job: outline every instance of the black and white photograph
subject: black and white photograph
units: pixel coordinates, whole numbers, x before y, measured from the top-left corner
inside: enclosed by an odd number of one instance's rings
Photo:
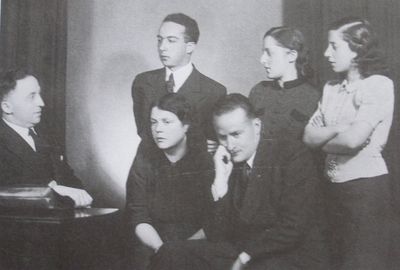
[[[400,1],[392,0],[28,0],[0,0],[0,270],[395,270],[400,269],[400,119],[398,88],[400,81]]]

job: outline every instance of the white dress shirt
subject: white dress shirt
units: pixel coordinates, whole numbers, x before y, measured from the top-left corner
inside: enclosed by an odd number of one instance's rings
[[[175,93],[178,92],[181,87],[193,71],[193,66],[191,62],[188,63],[188,64],[174,71],[166,67],[166,76],[165,80],[168,81],[170,75],[172,72],[174,79],[174,86],[173,90]]]
[[[21,136],[29,145],[36,153],[36,149],[35,144],[33,139],[29,134],[29,129],[24,127],[22,127],[10,122],[3,118],[3,121],[11,128]],[[33,128],[32,128],[35,133],[36,133]]]

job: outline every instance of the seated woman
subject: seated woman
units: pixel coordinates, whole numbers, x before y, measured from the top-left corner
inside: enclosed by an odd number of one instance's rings
[[[206,151],[202,149],[196,139],[194,113],[184,97],[174,92],[163,97],[152,106],[150,118],[152,135],[154,143],[145,146],[145,154],[136,156],[129,174],[127,182],[127,203],[126,208],[129,219],[129,227],[135,231],[135,238],[141,241],[136,241],[134,259],[135,269],[145,269],[149,263],[152,255],[167,241],[172,241],[190,239],[200,239],[205,237],[202,227],[207,207],[206,193],[208,181],[206,176],[212,167],[211,158]]]

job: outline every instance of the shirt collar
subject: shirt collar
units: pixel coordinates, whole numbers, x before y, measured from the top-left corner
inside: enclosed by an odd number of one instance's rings
[[[10,122],[3,118],[3,120],[6,124],[20,135],[23,137],[25,137],[29,136],[29,129],[25,127],[22,127],[20,126]]]
[[[171,73],[173,73],[174,81],[175,85],[174,86],[174,92],[177,92],[187,79],[189,77],[193,70],[193,66],[191,62],[188,63],[188,64],[182,67],[177,70],[173,71],[167,67],[166,68],[166,75],[165,79],[166,81],[168,80]]]
[[[290,89],[300,85],[304,83],[304,79],[302,78],[297,78],[297,79],[289,81],[284,82],[282,88],[279,84],[278,81],[273,81],[273,86],[278,89]]]
[[[251,168],[253,168],[254,159],[255,159],[256,152],[254,152],[252,156],[246,161],[247,165]]]
[[[351,93],[355,91],[356,89],[356,83],[349,84],[347,80],[345,79],[340,85],[339,92],[344,91],[348,92],[346,93]]]

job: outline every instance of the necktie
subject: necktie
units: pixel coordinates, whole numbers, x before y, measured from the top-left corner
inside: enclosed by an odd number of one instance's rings
[[[168,93],[173,93],[174,91],[175,82],[174,81],[173,73],[171,73],[169,77],[168,81],[166,81],[166,88]]]
[[[249,180],[251,171],[251,167],[249,166],[247,162],[245,162],[243,166],[243,169],[241,183],[242,181],[241,185],[246,186],[247,186],[247,184]]]
[[[31,136],[34,142],[35,148],[36,148],[36,152],[39,152],[40,146],[41,148],[40,140],[38,136],[32,128],[30,128],[29,131],[29,136]]]
[[[242,176],[239,182],[239,199],[238,203],[239,207],[242,205],[244,197],[246,192],[249,179],[250,179],[251,168],[246,161],[243,165],[242,172]]]

